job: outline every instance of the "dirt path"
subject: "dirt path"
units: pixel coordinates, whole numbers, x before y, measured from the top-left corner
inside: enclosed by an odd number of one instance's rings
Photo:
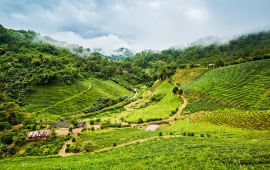
[[[124,109],[127,111],[132,111],[137,109],[132,108],[133,106],[140,103],[144,101],[143,99],[139,99],[139,100],[134,101],[124,106]]]
[[[176,120],[180,117],[182,113],[184,108],[187,106],[188,102],[188,100],[182,95],[180,96],[183,101],[183,102],[180,106],[179,104],[178,111],[176,112],[177,113],[167,119],[158,121],[146,122],[139,124],[131,124],[132,127],[138,127],[143,125],[147,125],[145,126],[152,124],[167,124],[171,123]]]
[[[167,121],[171,122],[174,121],[174,120],[179,118],[179,115],[180,117],[182,113],[184,108],[187,106],[188,102],[188,100],[182,95],[180,96],[183,101],[183,103],[178,107],[178,111],[174,115],[167,119]]]
[[[60,148],[59,155],[64,157],[65,156],[70,156],[75,154],[73,153],[66,153],[65,150],[67,148],[67,144],[71,144],[73,142],[71,140],[67,141],[66,141],[61,149]]]
[[[152,140],[160,139],[177,138],[182,136],[180,135],[167,135],[163,136],[159,136],[153,137],[142,139],[134,140],[126,143],[120,144],[114,147],[113,146],[100,149],[90,153],[90,154],[94,154],[108,151],[114,149],[122,148],[127,146],[136,144],[141,143]],[[65,149],[64,147],[59,151],[59,155],[64,157],[67,156],[82,155],[86,153],[65,153]],[[67,144],[63,145],[66,146],[66,145]]]

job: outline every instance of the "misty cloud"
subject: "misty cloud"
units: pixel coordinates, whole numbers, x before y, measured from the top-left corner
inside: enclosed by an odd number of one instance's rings
[[[75,1],[59,0],[35,1],[31,0],[2,0],[0,8],[0,24],[15,29],[31,29],[59,40],[77,44],[91,48],[102,48],[106,54],[111,54],[116,48],[125,47],[137,51],[144,49],[151,49],[158,50],[168,48],[174,46],[183,46],[204,37],[225,37],[226,40],[231,36],[254,31],[267,30],[270,28],[270,10],[268,10],[270,3],[268,0],[260,0],[256,1],[248,0],[228,0],[224,1],[202,0],[192,0],[188,1],[180,0],[114,0],[110,1],[98,0],[79,0]]]

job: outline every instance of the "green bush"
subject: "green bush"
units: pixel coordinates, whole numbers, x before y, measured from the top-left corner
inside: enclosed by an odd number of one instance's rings
[[[72,142],[76,142],[76,138],[74,136],[72,139]]]
[[[161,132],[159,132],[159,136],[163,136],[163,133]]]
[[[138,123],[140,124],[145,122],[143,120],[142,118],[139,118],[137,122]]]
[[[16,154],[17,150],[18,149],[14,146],[10,146],[6,148],[8,149],[7,150],[8,154],[12,155]]]
[[[3,132],[0,137],[1,143],[7,144],[11,144],[13,141],[13,137],[15,134],[11,132]]]
[[[0,130],[6,130],[11,128],[11,126],[9,122],[0,122]]]
[[[90,152],[94,150],[95,146],[94,145],[91,141],[87,141],[83,143],[83,150],[87,151],[85,152]]]

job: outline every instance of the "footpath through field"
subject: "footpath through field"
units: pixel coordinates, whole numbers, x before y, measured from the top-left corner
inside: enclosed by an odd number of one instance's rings
[[[94,154],[107,151],[114,149],[116,149],[136,144],[141,143],[152,140],[160,139],[164,138],[163,139],[173,138],[182,137],[182,135],[166,135],[164,136],[159,136],[153,137],[142,139],[134,140],[126,143],[120,144],[116,146],[113,146],[100,149],[89,153],[90,154]],[[66,144],[70,144],[71,141],[67,141],[64,146],[59,152],[59,155],[63,157],[70,156],[80,155],[84,155],[87,153],[67,153],[65,152],[66,146]]]
[[[141,123],[131,124],[132,127],[135,127],[143,125],[158,124],[168,124],[178,119],[180,118],[178,117],[180,117],[182,113],[184,108],[187,106],[188,102],[188,100],[182,95],[180,96],[183,102],[180,106],[179,104],[178,110],[174,115],[164,120],[154,121]],[[125,123],[127,123],[126,121]]]

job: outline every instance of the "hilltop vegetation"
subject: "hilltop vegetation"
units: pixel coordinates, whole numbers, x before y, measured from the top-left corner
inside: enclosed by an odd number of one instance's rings
[[[6,94],[12,98],[22,102],[27,94],[32,93],[37,85],[60,84],[71,84],[79,80],[85,79],[89,77],[95,77],[103,79],[110,79],[121,84],[130,89],[136,84],[140,83],[149,82],[149,77],[140,69],[130,63],[124,62],[115,62],[111,61],[106,57],[98,53],[91,53],[90,55],[82,57],[74,55],[67,49],[44,43],[36,38],[38,34],[32,31],[18,31],[7,29],[0,25],[0,48],[1,53],[0,62],[0,80],[1,84],[0,87]]]

